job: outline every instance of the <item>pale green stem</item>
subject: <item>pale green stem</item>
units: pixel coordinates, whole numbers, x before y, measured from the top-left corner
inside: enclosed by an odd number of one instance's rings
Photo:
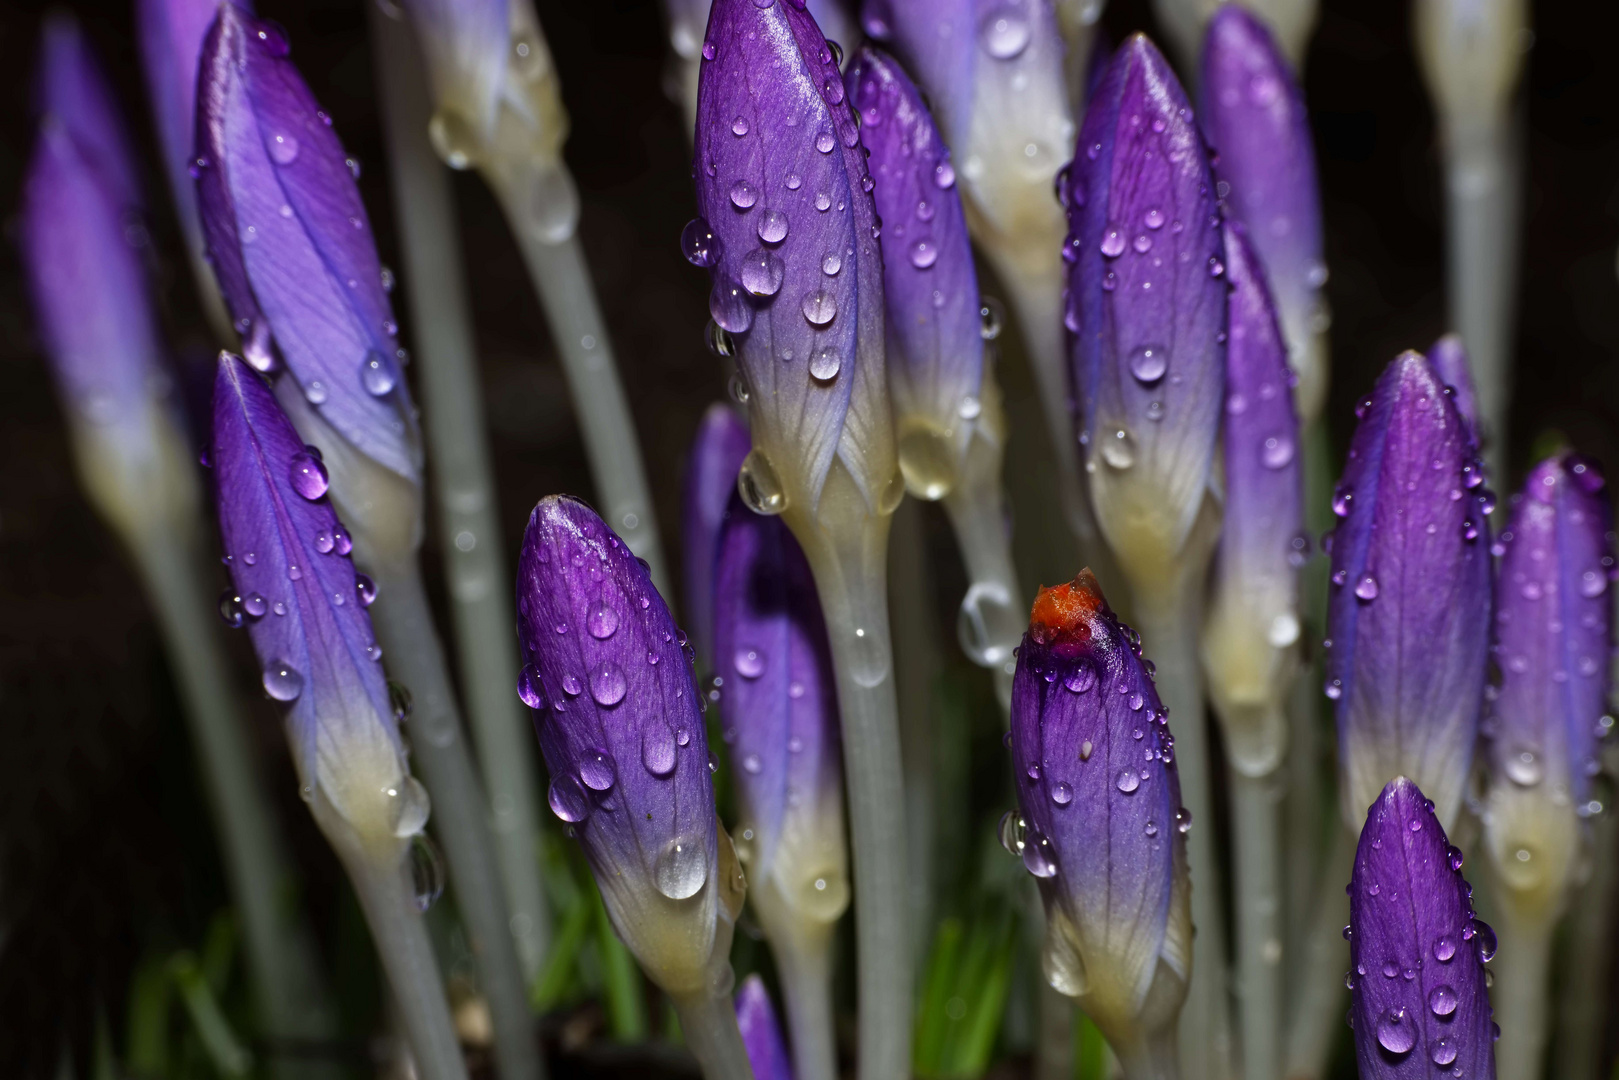
[[[831,926],[826,926],[815,932],[773,937],[772,948],[781,985],[790,1035],[794,1080],[836,1080],[838,1075],[835,1030],[832,1000]]]
[[[425,67],[410,24],[367,4],[377,56],[392,183],[414,331],[428,455],[437,489],[440,531],[462,680],[491,812],[491,825],[525,984],[537,978],[549,945],[550,919],[538,859],[539,785],[531,727],[515,692],[518,672],[512,596],[502,548],[494,480],[488,453],[474,339],[461,267],[462,257],[448,175],[426,136],[431,110]]]
[[[1291,1080],[1317,1080],[1324,1076],[1335,1038],[1342,1031],[1345,994],[1342,978],[1348,966],[1348,946],[1341,933],[1348,920],[1348,899],[1344,890],[1350,880],[1358,838],[1340,823],[1334,829],[1333,847],[1322,868],[1297,979],[1290,993],[1295,1004],[1286,1043],[1285,1074]]]
[[[1137,583],[1137,627],[1143,639],[1143,655],[1155,662],[1157,690],[1164,705],[1169,709],[1183,802],[1194,822],[1187,843],[1192,884],[1192,908],[1195,930],[1191,988],[1180,1021],[1180,1041],[1199,1050],[1187,1063],[1187,1074],[1195,1080],[1219,1080],[1233,1074],[1223,905],[1218,862],[1215,854],[1207,721],[1198,644],[1202,618],[1199,601],[1204,573],[1199,570],[1183,573],[1177,589],[1148,592],[1151,583]]]
[[[753,1080],[753,1074],[737,1024],[734,1009],[729,994],[699,992],[694,994],[670,995],[686,1042],[701,1069],[705,1080]]]
[[[447,858],[457,906],[469,939],[493,1022],[497,1066],[502,1080],[538,1080],[545,1073],[536,1043],[486,815],[487,805],[467,748],[445,660],[422,583],[414,565],[374,565],[379,594],[372,612],[374,627],[390,671],[413,693],[414,711],[407,728],[413,750],[412,758],[432,799],[432,821]]]
[[[1180,1080],[1181,1073],[1176,1033],[1172,1030],[1143,1038],[1132,1044],[1110,1044],[1118,1057],[1125,1080]],[[1200,1052],[1194,1051],[1193,1058],[1200,1056]]]
[[[924,956],[931,936],[935,877],[934,868],[936,744],[939,737],[938,717],[933,708],[934,684],[942,667],[937,629],[920,503],[907,498],[893,515],[893,534],[890,545],[890,609],[894,615],[893,627],[909,849],[909,895],[913,956]]]
[[[912,1021],[911,931],[907,926],[908,849],[906,838],[901,756],[886,590],[886,562],[889,519],[885,514],[851,519],[840,536],[814,523],[793,522],[812,567],[825,616],[838,690],[854,872],[859,998],[859,1075],[862,1080],[903,1080],[908,1074]],[[863,501],[850,480],[835,467],[820,500],[823,514]]]
[[[313,938],[296,910],[282,901],[294,876],[245,739],[246,721],[229,681],[230,662],[219,642],[214,600],[202,582],[202,568],[190,543],[165,532],[131,539],[131,546],[175,671],[197,755],[199,771],[216,826],[224,870],[244,932],[248,968],[265,1035],[274,1042],[305,1043],[331,1038],[337,1028],[331,998],[320,977]],[[287,1077],[315,1075],[315,1065],[300,1069],[280,1063],[275,1073]]]
[[[1493,1011],[1502,1028],[1496,1047],[1496,1074],[1499,1080],[1539,1080],[1545,1073],[1549,1007],[1551,946],[1557,918],[1547,912],[1529,913],[1516,911],[1511,896],[1503,896],[1498,915],[1501,947],[1493,963],[1496,975],[1490,994]]]
[[[565,375],[585,446],[602,517],[639,558],[647,560],[654,584],[663,596],[673,596],[666,572],[638,437],[584,253],[575,229],[556,243],[539,239],[527,223],[535,208],[525,202],[526,192],[515,191],[500,182],[501,170],[486,170],[486,175],[500,200],[539,296]]]
[[[1009,714],[1015,650],[1027,625],[1027,611],[1012,561],[1011,541],[1004,514],[1004,497],[999,477],[1000,453],[984,454],[988,461],[974,461],[971,455],[959,480],[941,502],[951,522],[970,583],[958,619],[958,632],[963,650],[973,662],[991,670],[1003,714]],[[984,444],[976,440],[974,450]]]
[[[407,847],[390,845],[386,851],[373,851],[342,835],[343,823],[334,821],[335,829],[326,829],[327,820],[338,815],[317,809],[315,814],[343,863],[354,888],[389,983],[399,1020],[411,1049],[415,1074],[425,1080],[466,1080],[467,1074],[428,931],[416,904]]]
[[[1602,1076],[1602,1056],[1606,1037],[1615,923],[1615,897],[1619,890],[1619,818],[1611,805],[1592,822],[1592,876],[1572,897],[1557,1012],[1554,1075],[1565,1080],[1597,1080]],[[1610,774],[1614,764],[1612,751],[1605,755]]]
[[[1282,934],[1280,875],[1280,821],[1278,812],[1281,795],[1275,774],[1255,778],[1244,776],[1234,769],[1230,771],[1236,903],[1236,947],[1243,1073],[1247,1080],[1278,1080],[1281,1066],[1283,995],[1281,976]]]
[[[1039,1008],[1040,1014],[1036,1049],[1035,1080],[1072,1080],[1075,1067],[1074,1049],[1076,1008],[1073,999],[1051,987],[1042,974],[1038,974],[1040,985]]]
[[[1518,156],[1511,115],[1447,123],[1444,130],[1447,216],[1447,292],[1451,318],[1463,339],[1475,381],[1480,414],[1490,440],[1487,449],[1491,474],[1502,477],[1507,451],[1507,410],[1511,395],[1511,349],[1518,247]]]

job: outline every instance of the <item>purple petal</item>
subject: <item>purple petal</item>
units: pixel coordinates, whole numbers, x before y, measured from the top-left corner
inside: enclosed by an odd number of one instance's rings
[[[1327,694],[1336,700],[1346,820],[1354,820],[1393,776],[1409,775],[1436,799],[1441,821],[1454,821],[1469,769],[1482,699],[1492,599],[1486,493],[1471,434],[1432,366],[1419,354],[1407,351],[1390,364],[1363,405],[1342,480],[1334,496],[1334,509],[1343,519],[1332,541]]]
[[[1208,137],[1219,156],[1219,178],[1229,188],[1224,197],[1228,213],[1245,224],[1275,301],[1292,364],[1301,379],[1300,412],[1309,417],[1318,413],[1326,392],[1324,360],[1316,357],[1314,345],[1324,310],[1320,291],[1326,280],[1317,178],[1307,111],[1295,74],[1265,24],[1238,4],[1220,6],[1210,21],[1203,48],[1203,116]]]
[[[1494,646],[1502,680],[1488,707],[1489,763],[1494,777],[1520,788],[1545,790],[1553,799],[1585,805],[1598,767],[1597,740],[1604,735],[1612,648],[1612,598],[1609,592],[1614,571],[1611,511],[1604,478],[1594,462],[1576,454],[1545,460],[1531,471],[1503,532]]]
[[[124,443],[134,455],[151,437],[138,403],[151,399],[165,382],[159,360],[161,349],[152,316],[143,263],[132,242],[138,224],[129,218],[136,195],[132,186],[133,166],[105,84],[74,22],[55,18],[47,24],[41,75],[42,125],[24,182],[19,237],[40,334],[62,397],[75,416],[100,426],[125,428]]]
[[[222,353],[214,390],[212,459],[223,544],[235,591],[222,601],[222,614],[245,621],[260,663],[265,693],[287,704],[287,731],[305,789],[319,788],[351,822],[361,823],[375,807],[375,794],[391,787],[389,835],[410,835],[425,820],[425,805],[410,807],[403,792],[404,758],[377,646],[352,561],[340,554],[342,526],[329,503],[306,478],[323,475],[318,461],[301,440],[262,379],[237,357]]]
[[[842,460],[872,506],[893,476],[883,358],[881,264],[873,206],[857,128],[833,54],[810,16],[791,2],[760,8],[751,0],[716,0],[711,13],[699,86],[695,173],[701,220],[693,226],[711,230],[717,241],[699,263],[713,267],[711,309],[717,324],[733,336],[748,394],[755,453],[774,475],[785,501],[814,509],[835,455]]]
[[[699,657],[709,667],[713,666],[713,627],[712,623],[714,567],[721,525],[729,502],[737,487],[737,473],[752,444],[746,424],[730,406],[716,402],[705,412],[688,457],[684,479],[682,528],[685,581],[685,605]]]
[[[511,49],[509,0],[406,0],[404,5],[415,25],[427,59],[437,104],[481,137],[492,130]]]
[[[668,976],[661,958],[678,949],[695,949],[681,959],[705,964],[715,931],[717,880],[721,864],[706,736],[686,642],[641,563],[589,507],[568,497],[551,496],[537,504],[527,525],[518,569],[518,628],[525,666],[518,691],[535,710],[534,725],[551,775],[549,804],[575,830],[619,932],[655,979]],[[702,900],[680,906],[678,941],[668,942],[670,902],[700,896]]]
[[[826,632],[810,566],[784,521],[750,512],[737,494],[733,496],[720,537],[714,584],[715,665],[725,737],[750,855],[747,868],[756,883],[775,877],[784,896],[839,910],[848,897],[841,817],[841,784],[836,693]]]
[[[1440,821],[1416,784],[1402,776],[1391,781],[1371,806],[1361,835],[1350,886],[1351,1021],[1362,1080],[1394,1080],[1441,1075],[1493,1078],[1495,1074],[1493,1026],[1483,961],[1496,949],[1493,931],[1475,918],[1469,902],[1472,890],[1460,874],[1461,853],[1449,845]]]
[[[1457,409],[1470,428],[1475,442],[1482,444],[1477,398],[1467,352],[1460,336],[1453,333],[1439,338],[1431,348],[1428,357],[1446,387],[1453,392],[1452,396]]]
[[[254,366],[268,366],[268,330],[298,385],[323,418],[359,451],[414,483],[419,478],[420,454],[414,417],[403,375],[393,316],[382,282],[381,268],[355,181],[330,122],[286,56],[286,41],[278,28],[225,3],[205,42],[201,63],[197,122],[199,207],[215,272]]]
[[[1126,1023],[1154,1031],[1177,1015],[1189,975],[1191,938],[1184,832],[1191,822],[1183,808],[1166,712],[1139,655],[1139,639],[1109,610],[1091,573],[1083,570],[1074,583],[1040,590],[1020,652],[1012,694],[1011,745],[1021,822],[1011,828],[1025,865],[1038,879],[1050,921],[1048,943],[1060,932],[1075,960],[1065,964],[1061,947],[1047,957],[1046,970],[1054,986],[1079,998],[1080,1004],[1111,1037]],[[1157,978],[1179,980],[1179,992],[1151,996],[1166,1015],[1140,1015]]]
[[[1068,185],[1069,326],[1073,333],[1071,358],[1082,432],[1098,516],[1115,549],[1131,546],[1121,530],[1146,515],[1157,519],[1158,540],[1173,556],[1189,531],[1204,494],[1215,445],[1223,394],[1227,288],[1224,247],[1207,158],[1184,94],[1164,58],[1144,36],[1135,35],[1120,47],[1085,117]]]
[[[747,976],[736,995],[735,1008],[738,1025],[755,1080],[792,1080],[792,1069],[768,991],[758,974]]]
[[[869,152],[877,213],[882,222],[889,381],[901,464],[912,492],[925,499],[942,497],[964,450],[979,408],[984,354],[979,313],[980,299],[965,219],[956,187],[939,187],[939,170],[951,168],[949,154],[917,87],[891,57],[867,45],[860,50],[845,77],[862,125],[860,138]]]

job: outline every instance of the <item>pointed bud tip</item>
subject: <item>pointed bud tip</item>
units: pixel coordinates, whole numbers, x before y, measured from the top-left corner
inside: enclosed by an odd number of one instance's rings
[[[1093,633],[1092,624],[1099,617],[1111,614],[1096,578],[1089,567],[1081,570],[1072,582],[1050,587],[1041,586],[1031,612],[1031,633],[1040,644],[1081,643],[1091,640]]]

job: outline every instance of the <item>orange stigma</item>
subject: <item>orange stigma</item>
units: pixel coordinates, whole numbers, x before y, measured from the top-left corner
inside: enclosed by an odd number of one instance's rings
[[[1051,587],[1041,587],[1031,611],[1031,632],[1037,640],[1045,644],[1088,641],[1091,637],[1091,621],[1109,610],[1094,574],[1087,568],[1080,571],[1073,582]]]

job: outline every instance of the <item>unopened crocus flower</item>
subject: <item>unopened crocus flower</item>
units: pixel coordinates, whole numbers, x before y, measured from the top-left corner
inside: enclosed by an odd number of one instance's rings
[[[1205,667],[1231,761],[1245,776],[1264,776],[1280,764],[1286,747],[1285,701],[1298,664],[1294,646],[1300,635],[1298,569],[1305,557],[1298,420],[1291,394],[1287,352],[1258,260],[1240,224],[1228,223],[1226,230],[1227,276],[1231,284],[1224,433],[1225,512],[1211,612],[1204,634]]]
[[[1226,254],[1208,161],[1186,97],[1164,58],[1144,36],[1136,35],[1121,45],[1088,110],[1064,193],[1070,225],[1064,255],[1070,264],[1067,323],[1072,333],[1072,369],[1084,452],[1098,521],[1114,552],[1138,589],[1182,555],[1207,489],[1223,398],[1227,309]]]
[[[197,495],[190,458],[173,409],[139,247],[146,235],[136,212],[141,201],[129,148],[111,93],[76,23],[53,17],[44,29],[39,87],[40,130],[23,184],[19,239],[41,337],[69,421],[79,473],[97,508],[132,542],[174,535],[192,527]]]
[[[804,1080],[830,1080],[837,1075],[832,1018],[830,948],[834,924],[846,909],[850,895],[843,824],[838,713],[829,646],[810,566],[782,520],[751,513],[734,494],[721,534],[714,573],[714,637],[716,681],[740,813],[740,853],[751,880],[753,905],[776,957],[791,1020],[797,1073]]]
[[[1444,384],[1452,393],[1453,400],[1460,414],[1470,427],[1475,441],[1481,445],[1483,441],[1479,426],[1478,402],[1469,358],[1464,343],[1459,335],[1452,333],[1440,337],[1429,350],[1428,357]]]
[[[752,444],[745,421],[728,404],[714,403],[704,414],[689,452],[684,475],[682,529],[686,621],[701,664],[714,666],[712,615],[714,570],[719,537],[726,510],[737,487],[737,475]]]
[[[1487,514],[1491,501],[1469,429],[1432,365],[1420,353],[1406,352],[1392,362],[1356,411],[1360,417],[1332,509],[1342,519],[1333,537],[1328,616],[1330,641],[1326,694],[1334,701],[1338,726],[1344,819],[1352,824],[1394,776],[1409,776],[1434,798],[1440,821],[1454,823],[1468,776],[1482,703],[1492,597]]]
[[[1289,361],[1298,378],[1298,413],[1307,423],[1319,414],[1328,386],[1326,330],[1328,319],[1322,288],[1326,280],[1319,199],[1312,140],[1302,93],[1294,71],[1264,21],[1238,3],[1221,6],[1209,22],[1201,53],[1202,115],[1206,133],[1218,156],[1218,173],[1227,213],[1245,225],[1280,319]]]
[[[1434,805],[1410,778],[1394,777],[1370,805],[1360,837],[1350,884],[1350,971],[1346,980],[1352,989],[1351,1021],[1362,1080],[1398,1080],[1439,1075],[1488,1078],[1495,1077],[1494,1032],[1484,963],[1495,954],[1495,934],[1476,917],[1470,903],[1472,889],[1461,876],[1462,852],[1450,845]]]
[[[627,547],[587,506],[568,497],[542,499],[530,516],[519,561],[517,599],[523,669],[518,692],[534,711],[535,727],[551,776],[548,805],[577,835],[617,931],[652,979],[677,1000],[730,993],[728,950],[743,887],[729,839],[717,822],[703,719],[685,640],[647,574]]]
[[[1019,809],[1002,822],[1002,841],[1037,880],[1048,917],[1044,969],[1053,987],[1073,997],[1103,1032],[1124,1064],[1126,1077],[1173,1076],[1177,1042],[1174,1029],[1190,980],[1192,956],[1191,889],[1184,843],[1191,819],[1181,805],[1180,786],[1167,719],[1135,634],[1109,610],[1094,576],[1084,570],[1072,583],[1040,590],[1019,655],[1013,691],[1011,748]]]
[[[746,978],[736,996],[735,1007],[739,1027],[755,1080],[793,1080],[793,1074],[768,991],[759,975],[755,974]]]
[[[1289,64],[1298,69],[1302,67],[1318,14],[1318,0],[1240,0],[1241,6],[1263,22],[1283,52]],[[1154,12],[1173,44],[1176,52],[1190,67],[1194,66],[1214,21],[1229,5],[1221,0],[1154,0]]]
[[[904,492],[895,473],[883,362],[882,264],[871,187],[858,130],[833,53],[808,14],[790,2],[760,8],[749,0],[715,0],[708,29],[698,111],[695,171],[700,218],[688,225],[683,241],[689,260],[712,270],[711,316],[733,341],[748,403],[754,448],[743,465],[741,487],[756,513],[792,512],[813,519],[833,467],[873,513],[888,513]]]
[[[243,339],[243,357],[260,372],[286,366],[276,392],[308,440],[321,446],[337,479],[333,494],[370,558],[413,553],[419,531],[420,452],[415,414],[401,370],[403,358],[382,270],[350,164],[325,114],[288,57],[289,45],[281,28],[224,3],[204,42],[198,83],[196,184],[200,211],[214,272]]]

